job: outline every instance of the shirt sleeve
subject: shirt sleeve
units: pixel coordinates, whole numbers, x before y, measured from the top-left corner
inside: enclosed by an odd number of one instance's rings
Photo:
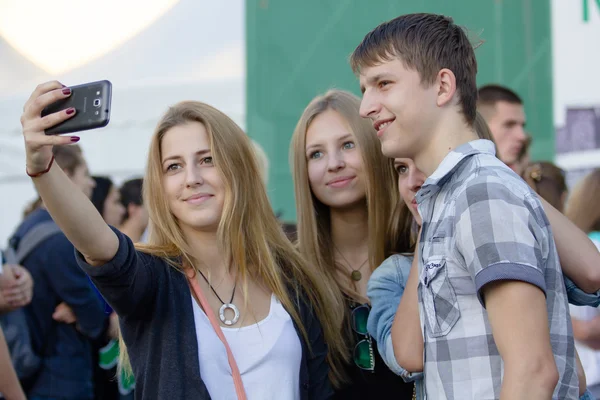
[[[475,283],[478,297],[481,303],[485,307],[481,289],[490,282],[506,280],[514,280],[526,282],[538,287],[545,293],[546,289],[544,271],[549,251],[548,221],[539,200],[529,193],[520,188],[510,188],[498,178],[485,177],[474,179],[456,199],[456,247]],[[520,189],[523,193],[518,195]]]
[[[50,268],[44,270],[49,284],[61,300],[65,302],[73,311],[77,319],[77,323],[81,332],[88,337],[94,339],[98,338],[105,330],[108,316],[104,312],[101,300],[96,294],[90,281],[78,266],[73,253],[74,247],[63,234],[57,234],[44,243],[45,251]]]
[[[112,228],[119,240],[118,250],[113,259],[101,266],[92,266],[86,262],[82,254],[76,251],[76,256],[79,266],[89,275],[101,294],[120,317],[124,318],[135,315],[138,319],[150,312],[153,307],[155,299],[158,272],[163,265],[157,266],[159,259],[137,251],[129,238],[116,229]]]
[[[367,295],[371,303],[371,309],[367,325],[369,333],[377,343],[377,348],[383,360],[390,370],[408,382],[423,378],[423,373],[411,373],[399,365],[394,354],[391,335],[391,328],[407,282],[412,262],[412,258],[400,255],[393,255],[384,261],[372,274],[368,282]]]

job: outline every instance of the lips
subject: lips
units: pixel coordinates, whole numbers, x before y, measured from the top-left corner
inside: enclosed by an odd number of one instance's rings
[[[326,185],[331,187],[338,188],[343,187],[347,185],[354,180],[355,176],[354,175],[352,176],[347,176],[337,177],[327,182]]]
[[[189,197],[184,200],[186,202],[192,204],[200,204],[214,196],[213,195],[204,193],[199,193],[201,194],[196,194]]]
[[[411,202],[411,206],[416,209],[418,208],[418,203],[417,205],[416,199],[413,199]]]
[[[374,129],[378,132],[378,136],[379,135],[396,119],[394,118],[390,118],[386,119],[381,119],[374,122],[373,125]]]

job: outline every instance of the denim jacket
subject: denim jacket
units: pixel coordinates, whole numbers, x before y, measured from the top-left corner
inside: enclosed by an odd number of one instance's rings
[[[394,355],[391,337],[391,327],[408,279],[413,257],[405,255],[395,254],[384,261],[373,273],[368,283],[367,295],[370,299],[372,308],[368,320],[368,331],[379,344],[378,351],[389,369],[407,381],[415,381],[416,397],[419,400],[425,399],[423,380],[423,373],[410,373],[399,365]],[[568,299],[571,304],[598,307],[600,303],[600,291],[593,294],[587,294],[568,278],[564,276]],[[588,390],[581,398],[581,400],[593,400],[594,398]]]

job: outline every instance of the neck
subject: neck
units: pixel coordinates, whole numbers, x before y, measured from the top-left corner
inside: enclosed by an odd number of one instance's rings
[[[189,228],[184,230],[184,236],[192,252],[192,256],[196,261],[195,267],[201,270],[204,275],[210,274],[213,279],[222,277],[228,272],[228,264],[224,258],[221,245],[218,241],[216,232],[207,232],[199,231]]]
[[[473,140],[479,139],[473,128],[466,125],[462,117],[454,113],[447,118],[440,120],[437,125],[432,134],[428,136],[428,140],[421,152],[413,158],[416,167],[424,173],[428,178],[438,168],[442,161],[447,155],[458,147]]]
[[[130,218],[123,222],[123,223],[119,229],[122,232],[130,238],[134,243],[139,242],[145,230],[145,227],[141,226],[134,221]]]
[[[331,225],[331,233],[333,242],[338,251],[351,262],[360,262],[364,261],[365,253],[368,253],[368,211],[365,204],[361,203],[360,205],[351,209],[330,209]]]

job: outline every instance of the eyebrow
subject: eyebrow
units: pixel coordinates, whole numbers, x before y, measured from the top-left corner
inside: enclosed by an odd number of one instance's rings
[[[306,150],[307,152],[311,150],[320,146],[321,146],[321,143],[315,143],[306,147]],[[352,134],[348,133],[338,139],[338,141],[342,141],[353,138],[352,137]]]
[[[162,160],[162,164],[166,163],[168,161],[179,160],[183,159],[183,157],[179,155],[172,155],[174,156],[170,156]],[[210,152],[210,149],[203,149],[198,151],[194,154],[197,156],[206,154]]]
[[[367,85],[372,86],[378,82],[380,80],[391,77],[391,73],[380,73],[368,78],[367,79]],[[362,91],[363,95],[366,89],[365,85],[361,84],[360,87],[361,93]]]

